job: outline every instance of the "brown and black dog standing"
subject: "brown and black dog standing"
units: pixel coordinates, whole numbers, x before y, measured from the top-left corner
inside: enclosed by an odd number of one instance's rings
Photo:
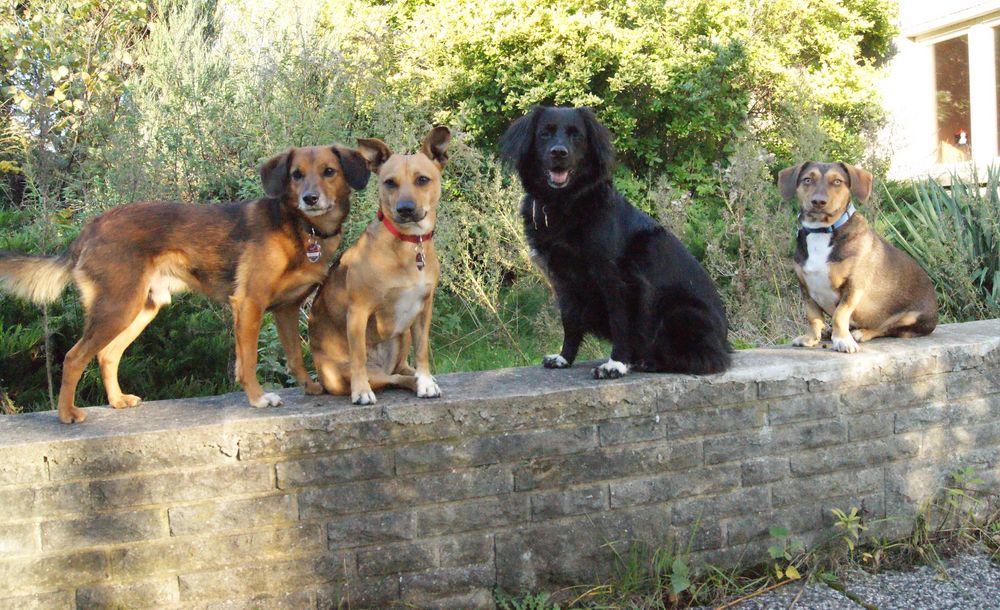
[[[423,398],[440,397],[440,390],[429,369],[429,336],[434,291],[440,274],[432,238],[441,191],[441,171],[446,162],[450,131],[439,125],[426,135],[420,152],[409,155],[395,154],[379,139],[358,139],[358,148],[378,177],[379,218],[370,224],[357,242],[342,255],[340,262],[321,287],[311,309],[309,325],[310,346],[321,385],[331,394],[350,395],[354,404],[367,405],[377,402],[373,390],[389,386],[405,387]],[[416,371],[407,364],[411,343],[415,353]]]
[[[87,414],[74,405],[76,386],[86,366],[96,355],[111,407],[134,407],[141,399],[121,391],[116,375],[121,355],[175,293],[191,289],[232,306],[236,339],[236,377],[254,407],[279,406],[280,396],[264,392],[256,377],[258,337],[264,311],[273,311],[290,370],[309,394],[322,392],[305,369],[298,330],[298,314],[301,303],[324,278],[341,240],[341,225],[349,210],[351,189],[364,189],[370,175],[366,162],[356,150],[338,145],[290,149],[265,162],[260,171],[266,197],[255,201],[208,205],[149,202],[126,205],[106,212],[87,223],[66,254],[58,257],[42,257],[0,252],[0,283],[17,295],[41,304],[55,300],[70,280],[78,287],[86,314],[82,337],[65,356],[57,415],[63,423],[82,422]]]
[[[821,163],[809,161],[780,171],[777,179],[783,199],[797,198],[800,206],[799,227],[796,238],[795,268],[805,300],[810,332],[795,339],[792,345],[810,347],[819,345],[824,325],[823,312],[832,316],[832,343],[835,350],[848,353],[859,352],[859,343],[883,336],[909,337],[930,334],[939,320],[934,288],[926,272],[910,257],[887,242],[871,229],[864,217],[855,211],[851,201],[852,195],[862,202],[868,201],[872,188],[872,175],[864,170],[844,163]]]

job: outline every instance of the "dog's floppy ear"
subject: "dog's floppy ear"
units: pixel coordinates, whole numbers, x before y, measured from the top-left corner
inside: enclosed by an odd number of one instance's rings
[[[448,159],[447,148],[451,139],[451,132],[446,126],[436,126],[426,134],[422,144],[421,152],[437,164],[439,168],[443,168]]]
[[[261,179],[264,191],[267,196],[273,198],[281,198],[286,194],[288,186],[289,170],[290,163],[294,152],[294,148],[290,148],[285,151],[269,159],[261,166],[260,171]]]
[[[537,121],[543,110],[543,107],[535,106],[529,113],[515,121],[505,132],[501,139],[501,157],[505,164],[515,168],[531,153]]]
[[[332,150],[339,160],[346,180],[349,186],[353,189],[358,191],[364,189],[368,182],[371,171],[369,169],[366,159],[357,150],[337,144],[332,146]]]
[[[840,163],[840,165],[845,171],[849,177],[851,194],[860,202],[864,203],[868,200],[872,193],[873,177],[871,173],[865,170],[846,163]]]
[[[588,141],[601,174],[606,175],[610,174],[614,161],[615,154],[610,132],[605,126],[600,123],[590,108],[586,107],[576,108],[585,123],[587,130]]]
[[[376,173],[380,166],[392,156],[392,152],[386,144],[380,140],[372,138],[373,139],[358,139],[358,151],[365,160],[370,170]]]
[[[782,170],[778,173],[777,181],[781,197],[786,200],[792,199],[795,195],[797,188],[798,180],[802,170],[811,161],[807,161],[797,165],[786,168]]]

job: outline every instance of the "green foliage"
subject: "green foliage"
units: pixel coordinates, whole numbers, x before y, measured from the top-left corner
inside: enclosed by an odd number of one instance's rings
[[[432,341],[435,364],[441,371],[532,363],[559,344],[561,332],[543,282],[529,261],[517,212],[520,188],[494,157],[498,134],[533,104],[589,104],[614,133],[622,161],[615,182],[638,206],[673,226],[722,286],[738,345],[779,340],[795,316],[788,286],[794,279],[782,262],[789,239],[788,210],[775,203],[767,167],[805,153],[857,160],[863,148],[862,134],[881,120],[872,81],[894,35],[890,0],[795,1],[507,0],[304,0],[288,6],[269,1],[111,0],[52,0],[8,3],[0,7],[0,185],[0,247],[51,254],[66,246],[84,221],[107,208],[146,198],[199,202],[253,198],[261,193],[257,169],[264,159],[290,146],[380,137],[395,150],[414,150],[430,124],[446,122],[455,134],[436,239],[443,270]],[[232,341],[225,311],[197,297],[185,297],[158,317],[122,360],[122,383],[147,398],[231,390]],[[0,382],[19,406],[39,409],[44,403],[46,350],[55,369],[79,332],[83,317],[71,290],[45,313],[0,295]],[[266,324],[261,343],[261,374],[271,385],[288,383],[275,333]],[[344,235],[349,245],[375,214],[374,188],[357,195]],[[81,385],[81,403],[104,402],[96,369],[89,369]],[[584,357],[597,356],[606,346],[587,342]]]
[[[913,183],[911,192],[894,194],[887,189],[886,215],[883,219],[889,240],[915,258],[929,274],[937,290],[939,306],[945,321],[957,321],[1000,316],[1000,167],[988,167],[984,187],[976,175],[970,181],[953,174],[950,187],[932,179]]]

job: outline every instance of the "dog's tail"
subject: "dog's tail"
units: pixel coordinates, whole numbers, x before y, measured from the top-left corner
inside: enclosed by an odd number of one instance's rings
[[[635,368],[645,371],[690,374],[711,374],[723,372],[731,366],[730,346],[726,338],[726,320],[704,303],[686,300],[675,295],[660,298],[657,308],[660,319],[652,344],[654,350],[647,361]]]
[[[8,251],[0,251],[0,287],[20,297],[40,305],[52,302],[59,296],[71,279],[72,259],[66,255],[51,257],[34,256]]]

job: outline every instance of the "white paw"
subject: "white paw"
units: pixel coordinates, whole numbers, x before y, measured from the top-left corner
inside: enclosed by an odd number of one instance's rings
[[[621,362],[610,359],[607,362],[592,370],[595,379],[616,379],[625,376],[628,372],[629,366]]]
[[[792,346],[803,347],[814,347],[819,343],[820,339],[810,335],[802,335],[795,338],[792,342]]]
[[[856,353],[860,351],[860,348],[854,337],[848,334],[842,337],[838,336],[833,336],[832,339],[833,349],[839,352],[848,353]]]
[[[352,402],[356,405],[374,405],[376,402],[374,391],[370,390],[352,393]]]
[[[431,398],[440,397],[441,394],[440,389],[433,377],[428,375],[417,375],[417,396],[421,398]]]
[[[542,361],[544,368],[553,368],[557,369],[568,368],[570,365],[566,359],[559,354],[545,355]]]
[[[851,332],[851,336],[859,343],[865,341],[865,332],[861,329],[856,329]]]
[[[256,401],[251,405],[256,408],[261,408],[276,407],[282,405],[282,400],[276,393],[265,393]]]

